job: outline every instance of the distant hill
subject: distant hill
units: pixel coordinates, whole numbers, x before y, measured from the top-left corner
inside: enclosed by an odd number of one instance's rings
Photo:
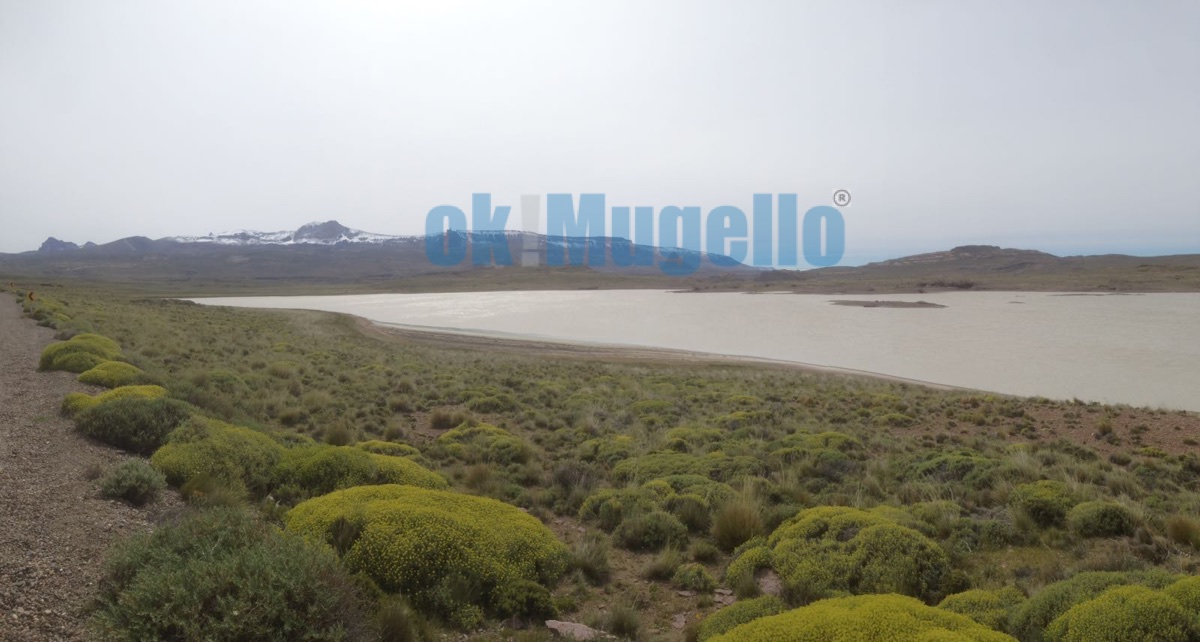
[[[915,292],[945,290],[1018,290],[1115,292],[1200,291],[1200,254],[1147,257],[1123,255],[1105,255],[1061,257],[1043,252],[986,245],[965,245],[946,251],[921,254],[872,263],[859,267],[834,267],[803,271],[770,270],[755,276],[755,284],[743,289],[760,290],[784,289],[813,292]]]
[[[508,248],[514,267],[527,262],[546,265],[548,247],[557,246],[568,252],[583,251],[583,267],[558,269],[652,278],[663,277],[659,263],[685,259],[699,264],[698,276],[718,274],[755,274],[761,270],[740,264],[729,267],[716,266],[704,252],[634,246],[656,260],[653,266],[621,267],[613,263],[614,238],[580,238],[550,239],[544,235],[510,231],[477,233],[451,231],[432,239],[443,247],[466,248],[466,259],[456,266],[438,267],[427,258],[425,236],[391,236],[355,230],[334,220],[307,224],[293,231],[271,232],[241,231],[190,237],[151,238],[134,236],[107,243],[79,245],[50,237],[37,251],[0,255],[0,274],[41,278],[62,277],[131,283],[228,282],[358,283],[367,282],[390,282],[414,277],[480,271],[472,262],[473,249],[499,243]],[[495,269],[489,256],[487,269]],[[603,256],[603,262],[591,260]]]
[[[334,220],[310,223],[294,231],[267,232],[247,231],[229,232],[204,236],[192,236],[168,237],[163,241],[172,241],[183,244],[208,244],[234,246],[284,245],[308,244],[319,245],[336,245],[340,243],[370,243],[377,244],[410,242],[424,237],[391,236],[366,232],[349,228]]]
[[[516,266],[529,259],[539,268],[474,266],[469,250],[462,264],[438,268],[427,258],[425,236],[391,236],[355,230],[334,220],[310,223],[292,231],[269,232],[239,231],[201,236],[152,239],[138,235],[103,244],[78,244],[50,237],[37,251],[0,255],[0,274],[7,278],[95,280],[169,292],[244,291],[267,288],[278,291],[435,291],[503,289],[658,288],[706,291],[780,291],[834,293],[877,293],[952,290],[1023,290],[1107,292],[1200,291],[1200,254],[1153,257],[1114,255],[1060,257],[1040,251],[967,244],[950,250],[902,257],[855,267],[833,267],[800,271],[764,269],[741,265],[718,267],[704,253],[636,246],[655,257],[654,266],[622,267],[613,263],[613,238],[573,238],[552,240],[543,235],[512,231],[478,234],[451,232],[432,239],[448,247],[477,247],[489,240],[506,245]],[[586,260],[582,267],[545,267],[548,247],[555,244],[605,257],[603,264]],[[683,278],[664,275],[658,264],[683,257],[702,266],[695,274]],[[616,247],[628,250],[627,240]]]

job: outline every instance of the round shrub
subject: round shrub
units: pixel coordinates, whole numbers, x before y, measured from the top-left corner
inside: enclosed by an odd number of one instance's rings
[[[118,399],[158,399],[166,396],[167,392],[164,388],[156,385],[140,385],[138,386],[125,386],[113,389],[94,396],[83,393],[70,393],[65,396],[62,408],[64,414],[72,417],[85,410]]]
[[[1067,518],[1067,522],[1071,530],[1082,537],[1114,537],[1131,535],[1136,527],[1136,523],[1132,514],[1122,505],[1111,502],[1093,501],[1080,504],[1071,509]]]
[[[105,361],[79,375],[78,380],[82,383],[101,386],[108,388],[116,388],[124,386],[136,385],[146,381],[146,374],[140,369],[128,363],[117,361]]]
[[[711,522],[711,518],[707,502],[699,496],[694,494],[680,494],[669,497],[664,503],[667,509],[681,521],[692,533],[701,533],[707,531]]]
[[[938,604],[938,608],[969,617],[973,620],[995,630],[1006,630],[1010,615],[1025,599],[1025,595],[1017,588],[1011,586],[996,590],[988,590],[976,589],[950,595]]]
[[[898,524],[878,514],[847,507],[819,507],[802,511],[779,527],[768,539],[773,564],[791,598],[799,602],[807,602],[841,592],[864,593],[898,593],[932,601],[941,598],[942,586],[950,572],[950,562],[945,552],[933,542],[915,530]]]
[[[1088,572],[1078,574],[1068,579],[1048,585],[1033,595],[1015,610],[1010,621],[1010,631],[1021,640],[1036,642],[1042,640],[1043,631],[1057,618],[1074,606],[1096,597],[1108,589],[1116,586],[1137,585],[1153,588],[1162,588],[1177,581],[1178,576],[1159,570],[1138,572]]]
[[[145,399],[131,397],[108,400],[81,412],[76,418],[77,427],[87,436],[134,453],[148,455],[161,446],[171,431],[191,415],[191,407],[183,402],[167,398]]]
[[[753,546],[746,549],[729,564],[725,572],[725,581],[727,585],[734,586],[743,581],[748,577],[752,577],[761,569],[772,568],[771,549],[765,546]]]
[[[43,368],[45,370],[52,370],[76,373],[82,373],[94,369],[107,361],[105,357],[87,352],[65,352],[52,359],[49,367]]]
[[[404,484],[436,489],[449,487],[447,481],[439,475],[406,458],[374,454],[353,447],[322,445],[295,446],[285,451],[276,469],[276,480],[280,485],[290,484],[305,490],[310,496],[323,495],[336,489],[364,485],[389,484]]]
[[[510,412],[516,410],[519,405],[510,395],[506,394],[497,394],[499,395],[479,397],[473,399],[468,403],[468,407],[472,412],[484,414]]]
[[[706,477],[711,477],[716,469],[716,458],[673,452],[657,453],[626,459],[614,465],[612,473],[615,481],[622,482],[641,482],[670,476],[683,475]]]
[[[301,538],[260,522],[242,509],[216,508],[189,514],[179,521],[161,526],[151,534],[138,536],[118,545],[108,557],[91,626],[96,639],[120,641],[165,640],[363,641],[372,639],[361,625],[365,619],[358,592],[330,549],[311,546]]]
[[[502,617],[515,617],[526,619],[540,620],[553,619],[557,613],[549,590],[540,584],[529,580],[519,579],[500,584],[496,588],[493,598],[495,612]]]
[[[106,361],[115,360],[120,356],[120,347],[112,340],[96,334],[86,333],[74,336],[68,341],[54,343],[46,347],[42,352],[39,363],[39,370],[63,370],[77,373],[81,373],[91,369]]]
[[[356,448],[375,454],[416,458],[420,457],[421,453],[419,449],[408,444],[382,441],[378,440],[370,440],[355,444]]]
[[[1069,510],[1075,505],[1076,501],[1065,484],[1056,481],[1042,480],[1036,482],[1020,485],[1014,488],[1010,496],[1010,502],[1013,507],[1025,513],[1039,525],[1045,527],[1062,525]]]
[[[1174,599],[1189,612],[1200,613],[1200,576],[1193,576],[1178,581],[1166,587],[1163,592]]]
[[[248,429],[227,424],[216,420],[194,416],[170,434],[167,441],[151,458],[151,463],[166,476],[167,481],[178,488],[191,480],[204,477],[232,490],[246,490],[256,496],[262,496],[269,492],[274,483],[275,468],[283,456],[284,448],[267,435]]]
[[[680,588],[703,593],[712,592],[716,587],[716,582],[702,564],[694,563],[689,563],[681,565],[674,573],[671,581]]]
[[[610,466],[631,456],[634,444],[633,438],[628,435],[614,435],[609,437],[592,439],[583,442],[578,449],[578,457],[582,460],[588,462],[595,462]]]
[[[1046,630],[1045,639],[1049,642],[1126,642],[1134,640],[1153,642],[1187,642],[1193,638],[1189,635],[1191,616],[1177,601],[1165,593],[1142,586],[1123,586],[1110,589],[1094,599],[1076,605],[1052,622]]]
[[[913,598],[897,595],[864,595],[823,600],[807,606],[776,615],[760,618],[736,627],[724,634],[709,638],[709,642],[865,642],[869,641],[908,642],[1014,642],[1013,637],[989,629],[964,616],[930,607]]]
[[[728,485],[703,476],[682,474],[684,475],[670,475],[656,479],[649,484],[663,483],[675,494],[682,496],[698,496],[710,507],[727,503],[736,497],[735,491]]]
[[[532,457],[532,450],[529,445],[519,438],[514,436],[496,438],[490,443],[486,452],[486,460],[500,464],[525,463]]]
[[[64,398],[61,408],[62,414],[68,417],[73,417],[84,410],[99,404],[96,398],[90,395],[83,393],[73,393],[67,394]]]
[[[606,531],[611,531],[618,527],[627,515],[633,515],[654,510],[658,503],[654,495],[643,489],[617,489],[606,488],[597,491],[583,501],[578,513],[580,519],[597,521],[599,526]]]
[[[724,633],[740,625],[762,618],[778,614],[786,610],[786,604],[777,597],[769,595],[747,600],[741,600],[721,609],[704,619],[699,628],[698,635],[699,642],[704,642],[710,638]]]
[[[130,459],[117,466],[104,476],[101,482],[101,491],[104,496],[113,499],[122,499],[136,506],[141,506],[154,500],[166,486],[165,478],[147,462],[140,459]]]
[[[655,511],[638,514],[621,522],[613,534],[614,538],[620,546],[633,551],[644,551],[659,550],[668,545],[683,546],[687,541],[687,528],[674,516],[663,511]]]
[[[532,451],[528,445],[508,431],[488,424],[463,425],[448,431],[439,436],[435,442],[441,451],[450,456],[470,463],[491,462],[502,464],[525,463],[532,455]]]
[[[525,581],[548,585],[566,571],[567,549],[541,522],[513,506],[488,498],[400,485],[382,485],[350,488],[303,502],[287,514],[287,529],[314,540],[334,544],[334,538],[349,531],[355,535],[339,542],[348,570],[365,573],[384,590],[404,594],[418,607],[450,616],[468,605],[501,615],[512,607],[516,582]]]
[[[409,485],[432,489],[447,489],[449,485],[445,478],[433,471],[427,469],[408,458],[375,454],[370,454],[371,459],[377,467],[375,478],[379,483],[388,484],[400,484]]]

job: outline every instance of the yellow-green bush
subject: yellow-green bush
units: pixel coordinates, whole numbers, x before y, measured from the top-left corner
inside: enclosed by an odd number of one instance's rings
[[[864,595],[823,600],[795,610],[754,620],[713,638],[708,642],[1009,642],[1014,642],[1014,638],[992,630],[964,616],[930,607],[913,598],[897,595]]]
[[[716,587],[716,582],[701,563],[688,563],[681,566],[676,570],[671,579],[672,583],[682,589],[705,593],[713,591]]]
[[[611,531],[618,527],[626,518],[656,510],[667,510],[691,530],[699,532],[705,530],[710,520],[710,510],[713,505],[729,501],[736,494],[728,485],[708,478],[696,475],[673,475],[650,481],[639,487],[618,489],[606,488],[594,492],[583,501],[578,512],[580,519],[597,521],[602,529]]]
[[[91,627],[86,639],[127,642],[156,640],[288,642],[363,642],[379,640],[365,620],[369,618],[357,585],[327,547],[311,544],[295,534],[286,533],[241,508],[211,508],[200,511],[187,511],[164,523],[151,533],[140,534],[115,546],[108,554],[103,577],[94,592]]]
[[[717,611],[703,620],[699,628],[698,635],[699,642],[704,642],[713,637],[724,633],[738,626],[761,618],[779,614],[787,608],[784,602],[777,597],[768,595],[757,598],[746,600],[741,600]]]
[[[463,425],[445,432],[436,439],[435,444],[443,452],[451,457],[471,462],[493,462],[501,464],[520,463],[527,462],[532,455],[532,451],[528,444],[508,431],[488,424]]]
[[[68,393],[64,398],[61,408],[62,414],[71,417],[99,403],[96,398],[85,393]]]
[[[940,547],[917,531],[901,525],[879,514],[846,507],[819,507],[800,512],[779,527],[768,539],[774,568],[783,580],[790,597],[800,603],[844,593],[899,593],[930,601],[942,598],[943,585],[950,571],[949,558]]]
[[[772,567],[771,549],[766,546],[751,546],[742,552],[727,567],[725,573],[725,580],[727,585],[734,586],[757,573],[761,569]]]
[[[379,440],[370,440],[355,444],[355,447],[368,452],[383,455],[406,457],[420,457],[421,453],[416,447],[403,443],[388,442]]]
[[[791,434],[779,441],[777,445],[773,447],[773,454],[786,460],[792,461],[790,454],[801,455],[805,452],[825,450],[833,450],[845,453],[854,453],[862,450],[861,442],[850,435],[829,431],[819,433],[799,432]]]
[[[83,393],[69,393],[64,399],[62,410],[65,415],[74,416],[83,411],[110,401],[121,399],[155,399],[164,397],[168,393],[164,388],[154,385],[140,385],[119,387],[94,396]]]
[[[39,297],[35,300],[29,300],[23,291],[21,297],[23,312],[31,318],[37,321],[39,326],[57,328],[71,319],[65,312],[65,308],[61,302],[45,297]]]
[[[613,476],[615,480],[623,482],[642,482],[670,476],[682,475],[710,477],[715,469],[716,462],[712,457],[673,452],[655,453],[626,459],[616,464],[613,469]]]
[[[645,482],[651,480],[676,476],[693,476],[706,477],[722,481],[728,481],[759,473],[763,470],[763,463],[759,458],[743,455],[731,456],[721,451],[713,451],[700,455],[676,452],[658,452],[627,459],[616,464],[612,469],[613,480],[620,482]]]
[[[1023,512],[1041,526],[1057,526],[1063,523],[1069,510],[1078,502],[1063,482],[1041,480],[1036,482],[1020,485],[1014,488],[1010,496],[1010,505]]]
[[[700,475],[685,475],[670,475],[652,481],[646,485],[649,486],[657,482],[666,484],[670,488],[670,492],[664,495],[663,499],[669,501],[672,494],[683,495],[695,495],[701,497],[710,506],[715,506],[723,504],[733,499],[736,493],[729,485]]]
[[[216,420],[194,416],[170,434],[167,442],[152,455],[151,463],[166,476],[168,483],[178,487],[193,479],[204,477],[232,490],[246,490],[257,496],[265,495],[273,486],[275,469],[286,450],[269,436],[246,428],[230,425]]]
[[[1139,585],[1157,589],[1173,584],[1180,577],[1160,570],[1139,572],[1085,572],[1047,586],[1034,594],[1013,612],[1010,622],[1010,632],[1021,640],[1036,642],[1042,640],[1043,631],[1060,616],[1074,606],[1092,599],[1114,586]]]
[[[40,370],[62,370],[79,373],[92,369],[105,361],[116,360],[121,355],[120,346],[110,339],[96,334],[85,333],[76,336],[67,341],[55,343],[48,346],[42,352],[39,364]]]
[[[609,437],[592,439],[583,442],[577,449],[579,458],[584,461],[601,463],[610,466],[632,455],[635,440],[629,435],[614,435]]]
[[[629,550],[642,551],[659,550],[668,546],[683,546],[687,543],[688,529],[674,516],[659,509],[650,512],[636,514],[623,520],[613,533],[614,540],[621,546]]]
[[[143,383],[146,379],[145,373],[140,369],[128,363],[117,361],[106,361],[93,368],[84,372],[78,377],[79,381],[86,384],[97,385],[109,388],[115,388]]]
[[[675,451],[681,448],[699,448],[707,444],[721,441],[724,435],[721,430],[714,428],[707,428],[691,426],[681,426],[667,431],[664,436],[669,447]]]
[[[612,531],[621,525],[625,518],[657,509],[659,497],[651,489],[639,488],[615,489],[607,488],[599,490],[585,499],[578,512],[579,519],[596,521],[603,530]]]
[[[446,479],[437,473],[427,469],[408,458],[402,457],[369,453],[371,459],[377,466],[376,479],[385,484],[403,484],[432,489],[444,489],[450,487]]]
[[[92,438],[123,449],[145,455],[150,455],[162,445],[170,433],[191,416],[194,409],[188,404],[179,400],[164,398],[151,399],[128,397],[103,402],[81,412],[75,418],[76,425],[80,432]]]
[[[1170,596],[1180,603],[1185,609],[1192,613],[1200,614],[1200,576],[1193,576],[1178,581],[1163,589],[1164,593]]]
[[[363,485],[386,484],[403,484],[436,489],[449,487],[446,480],[439,475],[406,458],[375,454],[349,446],[322,445],[297,446],[287,450],[276,467],[276,478],[279,484],[289,484],[298,487],[311,496],[321,495],[339,488]]]
[[[1132,535],[1137,523],[1130,511],[1123,506],[1114,502],[1095,501],[1081,503],[1071,509],[1067,517],[1067,523],[1071,530],[1082,537],[1111,537]]]
[[[1007,630],[1010,615],[1025,599],[1025,595],[1017,588],[1010,586],[995,590],[974,589],[951,595],[938,604],[938,608],[966,616],[990,628],[998,630]]]
[[[417,605],[450,616],[467,607],[484,608],[498,614],[504,606],[497,599],[509,593],[516,582],[536,582],[544,586],[554,582],[566,569],[567,549],[540,521],[516,508],[493,499],[402,485],[381,485],[350,488],[303,502],[286,515],[287,529],[345,551],[343,560],[349,570],[366,574],[385,590],[404,594]]]
[[[1049,642],[1186,642],[1190,641],[1191,616],[1176,600],[1164,592],[1141,586],[1122,586],[1110,589],[1094,599],[1076,605],[1052,622],[1046,630],[1045,639]]]

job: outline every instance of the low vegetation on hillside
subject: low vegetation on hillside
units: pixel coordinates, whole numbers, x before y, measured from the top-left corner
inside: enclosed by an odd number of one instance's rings
[[[758,367],[595,362],[420,345],[365,336],[349,318],[319,313],[228,309],[64,288],[25,303],[27,314],[60,332],[40,367],[80,373],[81,380],[111,389],[67,397],[62,410],[90,437],[148,458],[150,468],[130,464],[105,483],[105,492],[132,502],[151,501],[165,480],[188,500],[189,512],[113,552],[98,597],[93,630],[102,639],[296,639],[295,630],[314,640],[431,640],[465,633],[477,640],[549,640],[545,619],[573,620],[634,640],[1021,640],[1200,640],[1200,586],[1194,578],[1200,546],[1200,419],[1187,413],[943,391],[903,384]]]

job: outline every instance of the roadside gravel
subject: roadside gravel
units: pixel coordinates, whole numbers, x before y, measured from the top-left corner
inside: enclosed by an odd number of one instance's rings
[[[168,497],[142,509],[100,497],[98,481],[88,476],[123,460],[125,453],[81,437],[58,411],[65,393],[76,391],[95,392],[94,388],[78,383],[72,373],[37,371],[41,350],[53,340],[54,331],[39,327],[21,315],[20,307],[7,295],[0,295],[0,640],[30,642],[86,639],[86,609],[100,575],[105,550],[117,539],[149,529],[152,522],[178,500]]]

